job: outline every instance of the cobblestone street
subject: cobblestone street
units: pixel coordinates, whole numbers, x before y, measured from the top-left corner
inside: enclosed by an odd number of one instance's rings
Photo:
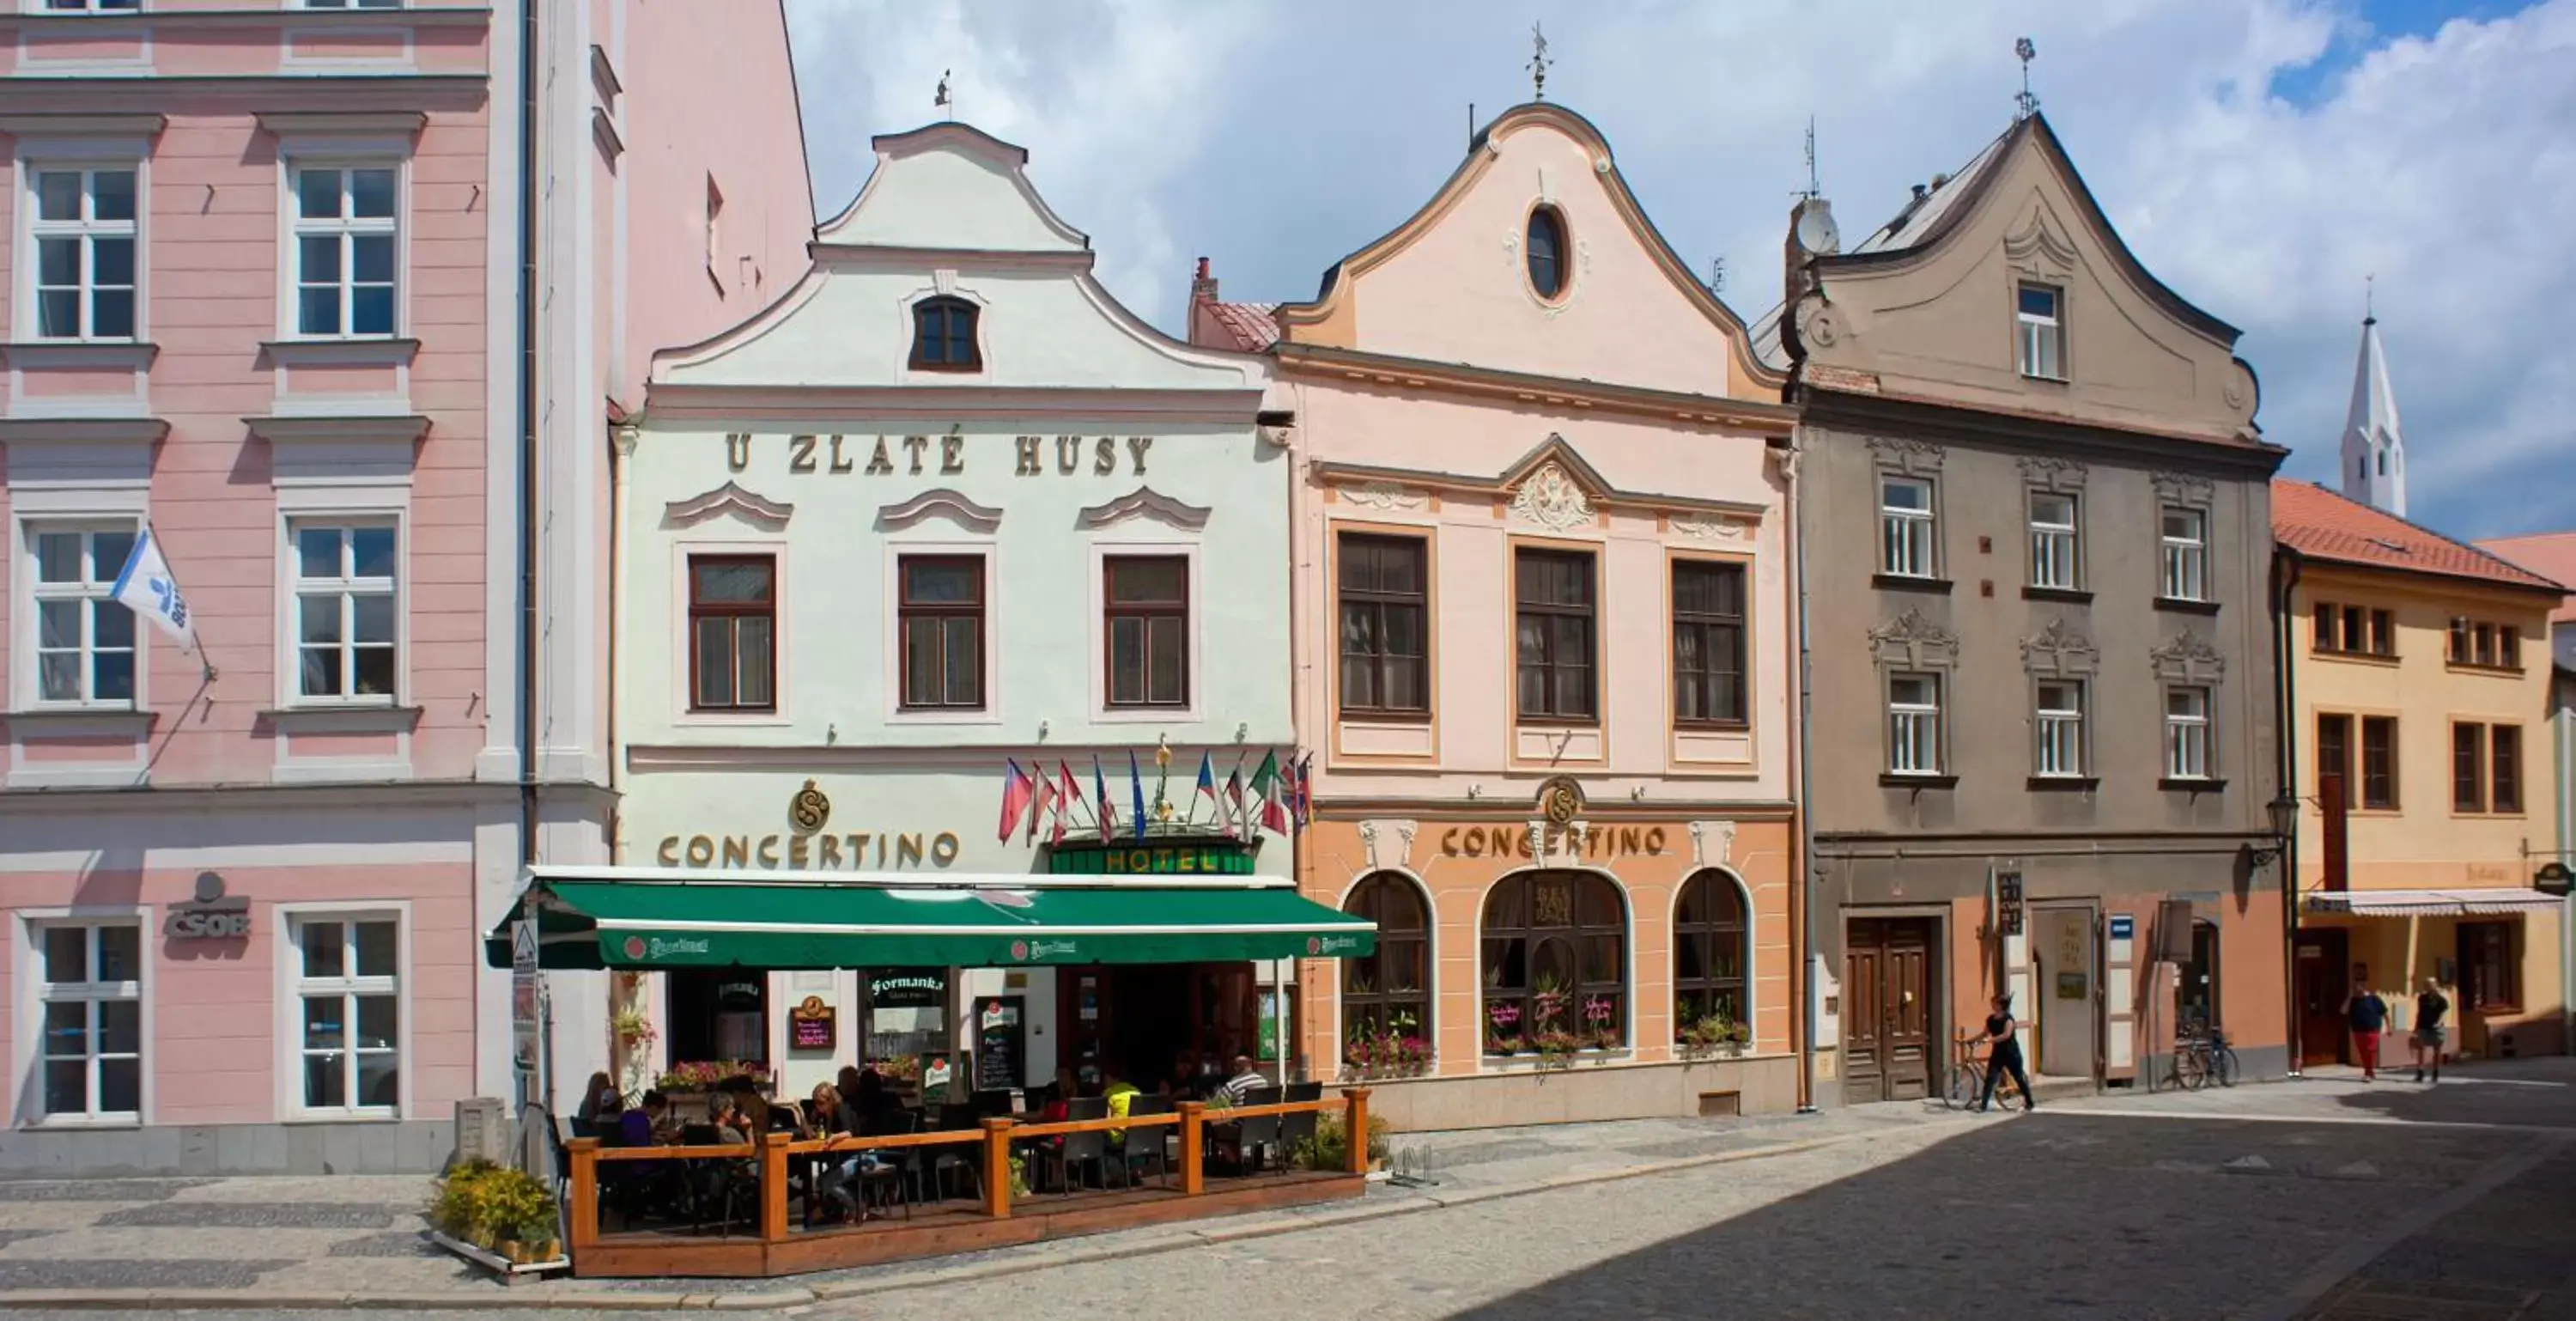
[[[626,1296],[640,1308],[759,1306],[789,1294],[788,1314],[859,1321],[937,1313],[1034,1321],[1109,1316],[1512,1320],[1564,1317],[1959,1317],[1984,1309],[2035,1318],[2244,1318],[2271,1321],[2525,1321],[2576,1316],[2567,1239],[2576,1213],[2576,1063],[2548,1059],[2462,1071],[2435,1088],[2328,1077],[2194,1095],[2104,1095],[2017,1117],[1972,1117],[1912,1106],[1860,1108],[1799,1120],[1609,1124],[1435,1135],[1400,1141],[1433,1150],[1433,1188],[1379,1187],[1364,1203],[1037,1245],[973,1257],[775,1281],[562,1282],[502,1292],[421,1251],[402,1180],[231,1181],[0,1185],[0,1286],[12,1290],[190,1285],[239,1295],[244,1317],[334,1292],[414,1292],[430,1307],[512,1305],[517,1315],[614,1316]],[[365,1317],[403,1315],[380,1295]]]

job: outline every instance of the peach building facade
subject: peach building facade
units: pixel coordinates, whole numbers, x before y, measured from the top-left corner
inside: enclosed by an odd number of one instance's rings
[[[1502,114],[1419,213],[1335,267],[1316,302],[1285,307],[1221,302],[1204,273],[1191,306],[1195,341],[1269,352],[1280,372],[1268,417],[1291,435],[1295,705],[1312,761],[1312,822],[1298,844],[1303,893],[1378,921],[1376,957],[1300,965],[1295,1036],[1310,1076],[1382,1079],[1373,1104],[1404,1129],[1793,1107],[1799,1098],[1793,621],[1782,379],[1755,360],[1736,316],[1691,276],[1637,206],[1597,129],[1564,108],[1532,103]]]
[[[606,410],[638,389],[649,347],[723,324],[754,298],[730,253],[757,248],[792,282],[811,220],[789,91],[783,17],[750,5],[725,28],[622,0],[483,6],[94,0],[0,14],[0,148],[9,155],[5,394],[0,396],[0,637],[0,771],[0,1051],[10,1071],[0,1170],[201,1172],[434,1168],[447,1155],[455,1100],[509,1094],[507,972],[478,971],[480,934],[509,903],[523,854],[520,713],[533,685],[556,791],[539,799],[563,849],[605,837],[605,722],[580,665],[605,674],[603,599],[566,576],[605,559],[605,468]],[[113,583],[146,528],[185,593],[198,655],[112,599]],[[534,444],[548,581],[534,686],[520,654],[522,457]],[[520,224],[533,196],[544,313],[521,323]],[[739,175],[727,212],[769,221],[660,232]],[[669,100],[626,96],[621,80],[672,86],[682,65],[740,73]],[[620,285],[688,289],[705,291],[625,300]],[[732,137],[787,145],[745,152]]]

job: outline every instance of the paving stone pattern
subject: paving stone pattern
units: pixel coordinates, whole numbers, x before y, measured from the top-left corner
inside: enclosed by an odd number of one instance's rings
[[[396,1211],[390,1207],[325,1203],[238,1203],[189,1201],[121,1209],[101,1215],[93,1223],[100,1227],[347,1229],[385,1230],[396,1223]]]
[[[151,1289],[155,1288],[244,1289],[262,1283],[263,1277],[298,1264],[292,1259],[238,1260],[172,1258],[141,1260],[119,1259],[0,1259],[0,1289]]]
[[[398,1230],[337,1241],[328,1246],[327,1255],[334,1257],[394,1258],[420,1257],[439,1258],[447,1256],[444,1250],[418,1230]]]
[[[94,1179],[71,1181],[0,1180],[0,1203],[27,1202],[106,1202],[121,1203],[167,1201],[182,1192],[208,1185],[209,1180]]]

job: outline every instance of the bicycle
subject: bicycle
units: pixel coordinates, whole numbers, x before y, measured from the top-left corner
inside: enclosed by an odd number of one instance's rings
[[[2173,1067],[2173,1081],[2180,1089],[2199,1091],[2215,1080],[2223,1087],[2234,1087],[2239,1074],[2239,1063],[2236,1053],[2228,1043],[2222,1028],[2193,1025],[2177,1036]]]
[[[1954,1058],[1948,1074],[1946,1090],[1942,1099],[1946,1109],[1972,1109],[1983,1097],[1988,1064],[1976,1056],[1973,1038],[1964,1032],[1954,1033]],[[2001,1080],[1996,1090],[1995,1102],[2004,1109],[2027,1108],[2027,1100],[2008,1072]]]

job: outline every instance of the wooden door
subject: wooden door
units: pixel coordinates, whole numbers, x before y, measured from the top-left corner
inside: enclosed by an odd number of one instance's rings
[[[1921,1099],[1937,1086],[1930,948],[1933,928],[1928,919],[1860,919],[1848,924],[1844,986],[1845,1095],[1848,1102]]]
[[[2301,1066],[2342,1062],[2348,1032],[2343,1005],[2348,994],[2349,966],[2347,932],[2334,928],[2317,928],[2298,932],[2294,947],[2294,972],[2299,1018]]]

